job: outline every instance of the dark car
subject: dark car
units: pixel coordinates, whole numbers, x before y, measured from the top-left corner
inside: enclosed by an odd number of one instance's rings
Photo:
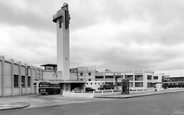
[[[93,91],[94,91],[96,90],[90,87],[86,87],[86,92]]]
[[[97,89],[100,90],[113,89],[114,89],[115,85],[105,84],[103,85],[102,85]]]

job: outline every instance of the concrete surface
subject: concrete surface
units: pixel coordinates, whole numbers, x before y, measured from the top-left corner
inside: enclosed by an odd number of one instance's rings
[[[171,93],[184,92],[184,88],[179,88],[177,89],[168,89],[155,92],[133,92],[129,94],[125,95],[117,94],[117,93],[110,95],[104,95],[96,96],[96,99],[88,98],[81,97],[83,98],[81,98],[63,97],[60,95],[55,95],[49,96],[51,95],[46,96],[30,95],[24,96],[20,96],[4,97],[0,97],[0,111],[7,110],[15,109],[19,109],[29,107],[29,108],[36,107],[41,107],[45,105],[49,106],[56,105],[66,104],[73,103],[80,103],[87,102],[91,101],[98,100],[98,98],[105,98],[122,99],[131,98],[143,96],[156,95]]]
[[[11,97],[0,97],[0,111],[14,109],[20,109],[28,107],[30,105],[29,98],[28,96],[13,96]]]

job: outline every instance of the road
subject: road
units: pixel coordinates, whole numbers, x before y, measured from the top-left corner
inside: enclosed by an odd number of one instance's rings
[[[2,111],[0,111],[0,115],[184,115],[184,92],[179,92],[181,93],[176,93],[157,95],[149,96],[132,98],[126,99],[119,99],[105,100],[101,99],[97,101],[88,101],[81,103],[76,103],[68,104],[43,107],[35,108],[30,108],[18,110]]]

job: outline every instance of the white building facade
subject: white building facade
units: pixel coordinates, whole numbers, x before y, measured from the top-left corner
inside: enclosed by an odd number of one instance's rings
[[[103,71],[105,72],[97,72],[96,70],[92,71],[93,70],[87,71],[89,70],[84,67],[81,68],[84,68],[85,70],[86,71],[82,71],[80,66],[79,68],[78,75],[78,77],[79,79],[87,81],[86,82],[86,87],[91,87],[97,90],[100,86],[101,85],[106,84],[110,84],[115,85],[115,77],[118,77],[117,81],[117,85],[120,91],[121,89],[121,83],[122,79],[128,79],[129,81],[129,86],[131,90],[141,90],[154,88],[155,85],[157,89],[158,88],[162,88],[162,79],[164,78],[165,74],[163,73],[154,73],[154,71],[140,70],[125,71],[119,72]]]
[[[42,79],[42,69],[37,67],[22,63],[20,61],[16,61],[13,59],[7,59],[3,56],[1,56],[0,59],[0,97],[7,96],[22,95],[27,94],[31,94],[38,93],[37,90],[37,83],[35,83],[41,79]]]

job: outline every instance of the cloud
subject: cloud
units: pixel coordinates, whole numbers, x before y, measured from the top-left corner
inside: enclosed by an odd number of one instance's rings
[[[53,35],[50,33],[49,33],[42,31],[43,32],[31,30],[30,29],[23,26],[19,26],[13,27],[7,25],[1,24],[0,33],[2,37],[0,47],[2,48],[0,49],[1,55],[7,56],[5,57],[10,58],[12,58],[18,61],[21,61],[25,63],[33,64],[38,66],[39,64],[43,63],[47,63],[49,60],[53,62],[54,59],[55,61],[56,53],[56,41],[55,39],[51,39]]]
[[[11,26],[25,26],[29,28],[36,29],[34,30],[39,30],[55,32],[54,29],[55,29],[55,25],[52,21],[52,17],[57,10],[53,11],[52,4],[48,9],[49,4],[38,4],[34,3],[36,4],[31,4],[29,3],[31,2],[18,0],[14,1],[6,1],[6,0],[1,3],[3,4],[0,4],[0,11],[1,15],[0,22],[1,24],[5,23]],[[41,6],[44,5],[46,6]],[[42,1],[41,3],[43,3]],[[52,11],[54,12],[51,12]]]
[[[3,0],[0,5],[0,33],[1,37],[0,50],[1,55],[35,65],[40,65],[46,63],[56,63],[56,25],[52,21],[52,16],[60,9],[64,2],[68,2],[71,17],[70,28],[71,66],[79,65],[92,66],[96,65],[97,69],[110,69],[114,70],[133,69],[149,69],[157,71],[161,70],[164,71],[170,71],[184,68],[183,61],[184,37],[183,32],[184,34],[184,13],[183,15],[184,7],[183,8],[184,2],[180,0],[171,1],[173,0],[153,0],[149,1],[137,0],[115,0],[111,1],[103,0],[80,0],[69,0],[63,1],[57,0],[53,1],[47,0],[21,0],[11,1]]]

